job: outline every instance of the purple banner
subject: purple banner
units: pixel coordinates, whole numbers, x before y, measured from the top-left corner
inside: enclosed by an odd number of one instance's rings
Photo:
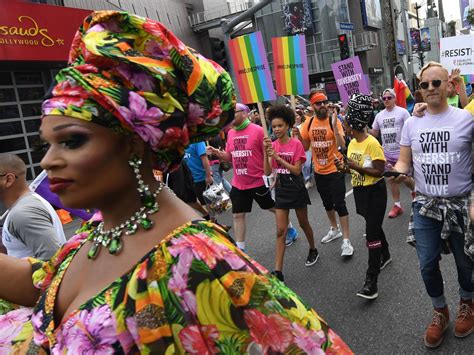
[[[474,8],[470,6],[470,1],[468,0],[459,0],[460,14],[461,14],[462,26],[464,28],[471,28],[471,26],[468,20],[469,15],[469,11]]]
[[[335,63],[331,65],[332,69],[341,98],[341,101],[346,104],[351,96],[356,93],[360,93],[369,95],[370,91],[363,71],[361,65],[359,58],[356,56]]]
[[[90,219],[93,214],[81,209],[73,209],[64,207],[61,202],[58,196],[54,193],[50,191],[49,186],[49,181],[46,172],[43,170],[35,179],[34,181],[30,183],[29,187],[31,191],[35,192],[41,196],[50,203],[54,207],[65,210],[69,212],[73,215],[78,217],[86,221]]]
[[[413,28],[411,28],[410,31],[410,40],[413,53],[414,52],[419,52],[421,48],[420,32],[419,29]]]

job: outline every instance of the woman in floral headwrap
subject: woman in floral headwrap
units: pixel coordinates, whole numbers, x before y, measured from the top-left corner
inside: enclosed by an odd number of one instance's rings
[[[75,354],[148,353],[163,354],[186,353],[231,353],[260,352],[350,353],[349,348],[325,323],[290,290],[233,245],[220,227],[203,220],[152,177],[152,167],[166,172],[178,164],[187,144],[213,136],[233,119],[235,100],[230,76],[218,66],[187,47],[159,23],[122,12],[94,12],[86,19],[75,37],[68,67],[60,72],[50,98],[44,102],[40,135],[48,147],[41,164],[48,173],[51,189],[57,193],[65,205],[72,207],[94,207],[101,211],[104,220],[96,228],[86,228],[67,242],[49,262],[0,256],[0,297],[27,308],[19,308],[0,317],[0,353],[68,353]]]

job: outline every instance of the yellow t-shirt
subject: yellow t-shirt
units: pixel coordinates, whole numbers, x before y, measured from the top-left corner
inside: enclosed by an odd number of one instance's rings
[[[474,116],[474,100],[473,100],[465,107],[463,108],[468,111]]]
[[[373,167],[372,162],[376,160],[386,161],[385,160],[383,149],[379,142],[373,136],[369,135],[364,141],[358,143],[356,139],[352,139],[348,147],[348,157],[354,161],[360,166],[365,167]],[[363,175],[351,169],[353,187],[368,186],[375,184],[383,178],[370,176],[365,174]]]

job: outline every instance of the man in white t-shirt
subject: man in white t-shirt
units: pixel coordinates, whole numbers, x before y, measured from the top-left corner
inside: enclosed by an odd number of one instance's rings
[[[33,257],[42,260],[49,260],[66,240],[61,222],[53,207],[39,195],[30,191],[26,181],[26,167],[24,163],[18,156],[11,154],[0,154],[0,199],[9,210],[4,222],[2,233],[2,241],[9,255],[20,258]]]
[[[421,71],[418,76],[423,97],[427,105],[424,117],[411,117],[406,121],[402,131],[400,156],[394,170],[406,174],[413,165],[416,191],[409,228],[409,243],[415,244],[420,265],[421,275],[434,308],[433,318],[425,333],[424,340],[426,347],[433,348],[439,346],[449,325],[449,312],[444,294],[444,284],[439,263],[442,252],[452,252],[456,264],[460,301],[453,334],[460,338],[465,337],[474,332],[474,282],[472,277],[474,269],[474,240],[469,219],[469,199],[471,191],[471,170],[472,164],[471,151],[473,135],[473,116],[469,111],[449,106],[447,101],[448,71],[437,62],[429,62]],[[403,175],[396,178],[395,182],[404,181]]]
[[[400,151],[400,141],[402,129],[405,122],[410,116],[409,112],[405,109],[396,105],[396,95],[394,89],[388,88],[382,93],[382,98],[385,109],[377,114],[374,121],[370,133],[377,138],[380,134],[386,160],[386,166],[389,168],[394,166],[397,162]],[[388,215],[389,218],[395,218],[404,212],[403,211],[400,201],[400,190],[398,185],[394,183],[390,183],[391,192],[394,204]]]

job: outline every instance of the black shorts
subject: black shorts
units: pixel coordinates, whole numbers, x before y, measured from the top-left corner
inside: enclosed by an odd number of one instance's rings
[[[262,209],[266,210],[274,207],[275,203],[271,196],[271,193],[269,189],[263,185],[262,186],[254,188],[243,190],[237,189],[236,187],[232,187],[230,194],[232,205],[232,213],[246,213],[251,212],[253,200],[255,200]]]
[[[323,205],[327,211],[335,210],[341,218],[342,217],[348,215],[348,213],[345,202],[345,195],[346,191],[345,182],[345,178],[344,174],[337,172],[333,173],[325,175],[314,173],[316,186],[321,198]]]
[[[206,189],[206,181],[203,181],[199,182],[194,182],[194,191],[197,197],[197,198],[202,205],[206,205],[206,202],[203,196],[203,193]]]

